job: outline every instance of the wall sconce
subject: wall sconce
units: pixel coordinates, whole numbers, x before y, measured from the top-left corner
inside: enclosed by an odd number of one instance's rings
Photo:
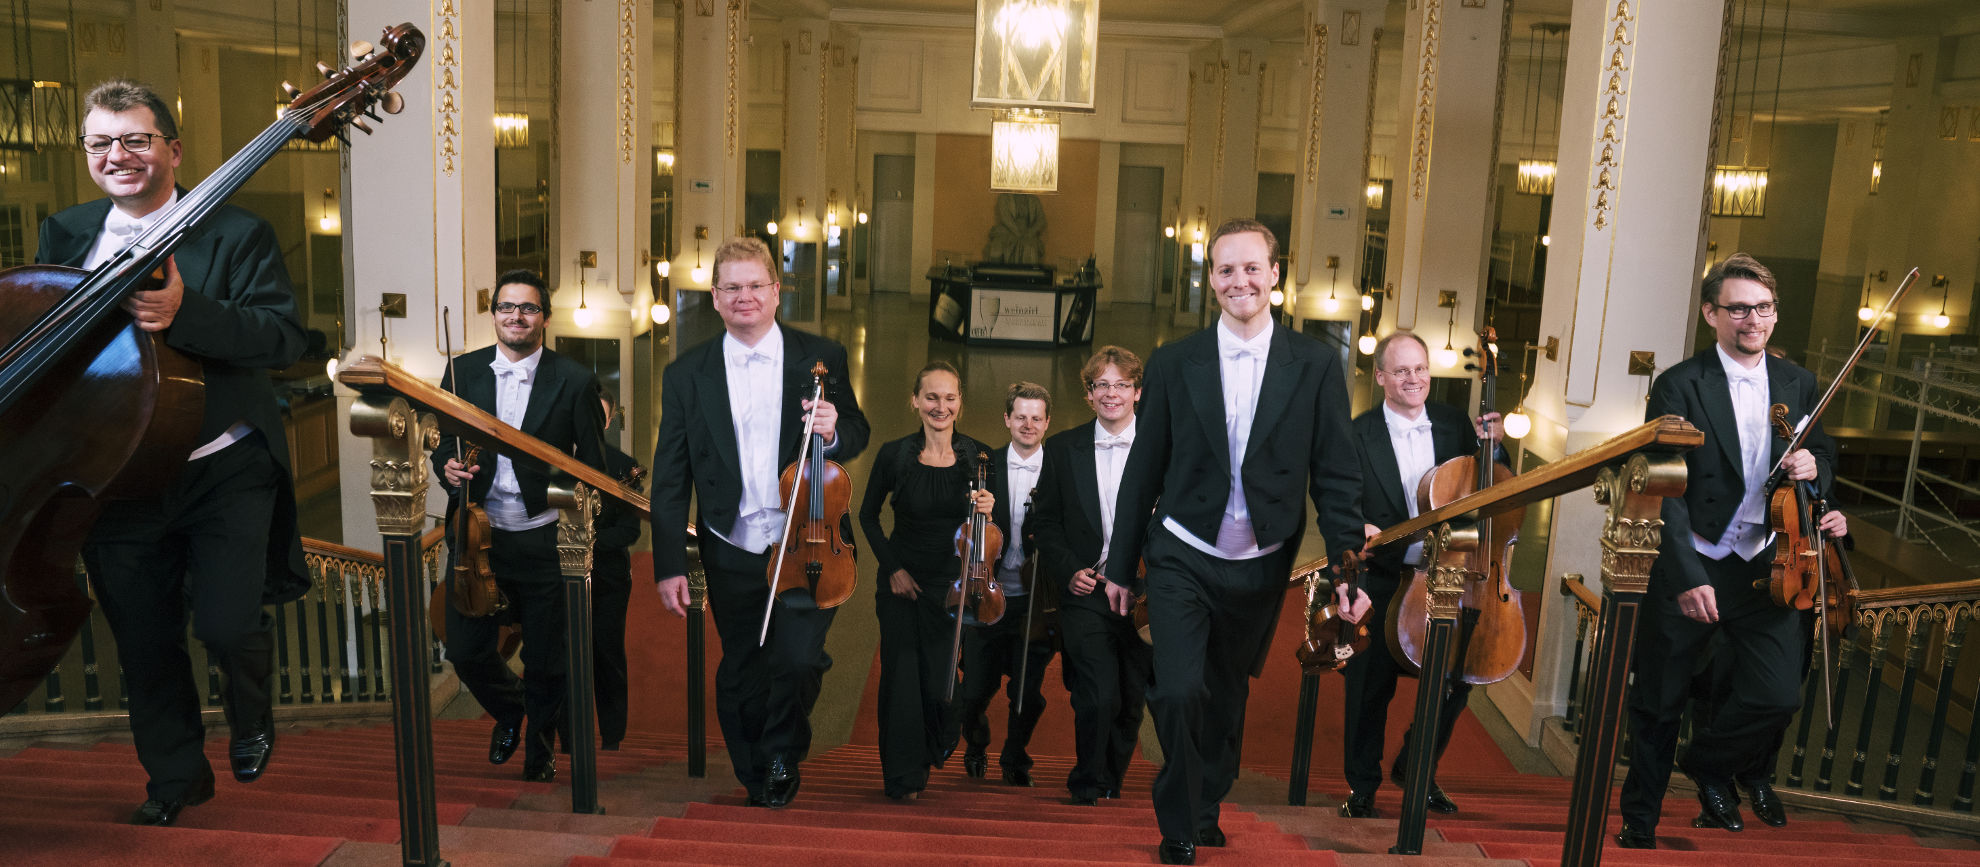
[[[1328,255],[1325,259],[1325,265],[1332,273],[1329,296],[1322,303],[1323,312],[1331,315],[1339,312],[1340,304],[1337,296],[1338,272],[1341,258],[1337,255]]]
[[[975,108],[1029,107],[1090,112],[1094,110],[1099,22],[1099,0],[979,0],[976,4],[971,105]]]
[[[779,223],[775,220],[771,220],[766,223],[765,228],[767,234],[774,236],[778,234],[779,230]]]
[[[1055,114],[1035,109],[1015,108],[999,112],[992,124],[991,190],[995,191],[1018,192],[1056,192],[1059,172],[1059,123]]]
[[[805,197],[798,197],[795,201],[795,205],[798,218],[795,233],[795,237],[802,237],[805,231],[805,211],[807,204]]]
[[[1444,347],[1434,352],[1436,363],[1441,367],[1449,369],[1457,365],[1459,356],[1453,345],[1455,320],[1457,305],[1457,292],[1450,290],[1440,290],[1438,305],[1450,310],[1447,326],[1447,341]]]
[[[1932,283],[1933,288],[1943,288],[1941,309],[1932,319],[1933,326],[1940,329],[1949,328],[1950,320],[1946,313],[1946,308],[1949,298],[1949,281],[1946,275],[1939,274],[1934,276]]]
[[[579,251],[577,260],[580,274],[580,304],[573,313],[573,319],[578,328],[589,328],[595,319],[595,311],[589,309],[585,299],[586,270],[597,266],[597,256],[596,251]]]
[[[524,149],[529,147],[530,117],[527,113],[502,112],[494,114],[494,143],[497,148],[508,149]]]
[[[701,241],[707,239],[708,231],[706,225],[697,225],[694,232],[696,256],[696,264],[690,274],[691,280],[694,284],[706,286],[709,280],[709,269],[701,263]]]
[[[323,192],[322,209],[319,220],[319,229],[326,234],[338,232],[339,227],[339,219],[333,215],[333,209],[334,193],[332,188],[326,187]]]

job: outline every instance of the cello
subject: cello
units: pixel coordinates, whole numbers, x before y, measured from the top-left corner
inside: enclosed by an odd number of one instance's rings
[[[978,625],[987,626],[1000,622],[1006,611],[1006,596],[995,575],[995,565],[1001,554],[1003,542],[1002,531],[975,505],[977,492],[987,489],[986,470],[989,460],[988,452],[979,452],[976,465],[976,477],[970,494],[971,514],[955,533],[955,548],[961,563],[958,576],[949,589],[945,605],[954,611],[956,625],[952,647],[952,658],[945,699],[953,700],[957,672],[960,668],[962,634],[966,620],[973,618]]]
[[[785,525],[777,556],[766,575],[771,591],[765,605],[758,645],[765,643],[776,599],[794,592],[803,592],[817,609],[839,606],[851,596],[856,586],[855,547],[850,537],[843,532],[851,498],[851,480],[842,465],[824,458],[823,434],[810,433],[803,440],[798,458],[780,475],[780,493],[787,504]],[[814,390],[811,410],[804,416],[804,430],[809,432],[823,397],[823,379],[829,372],[821,360],[813,366]],[[796,505],[801,498],[807,503],[801,518]],[[790,557],[794,530],[798,554]]]
[[[1495,683],[1513,675],[1525,655],[1526,625],[1520,592],[1512,587],[1509,578],[1511,556],[1524,515],[1524,507],[1479,520],[1480,548],[1466,556],[1468,579],[1461,604],[1460,630],[1451,676],[1471,685]],[[1417,502],[1420,512],[1428,512],[1514,476],[1510,468],[1493,461],[1494,440],[1484,438],[1478,456],[1463,455],[1440,464],[1418,482]],[[1392,608],[1386,627],[1388,646],[1405,672],[1419,671],[1429,624],[1429,584],[1427,568],[1416,571]],[[1493,413],[1493,396],[1497,367],[1496,330],[1489,326],[1481,333],[1479,417]]]
[[[374,106],[396,115],[405,100],[391,91],[422,55],[425,38],[411,23],[386,29],[377,48],[357,42],[355,67],[325,71],[327,81],[293,99],[279,119],[168,209],[127,248],[91,271],[34,264],[0,273],[0,452],[9,456],[9,477],[0,487],[0,709],[16,706],[52,671],[89,614],[91,603],[75,579],[77,556],[106,500],[155,496],[171,483],[196,445],[205,403],[202,363],[167,346],[162,334],[140,331],[119,305],[134,292],[155,287],[169,256],[292,139],[324,142],[351,124],[369,132],[359,115],[377,118]]]

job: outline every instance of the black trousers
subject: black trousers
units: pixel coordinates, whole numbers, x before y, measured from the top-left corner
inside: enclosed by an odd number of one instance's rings
[[[1056,651],[1049,640],[1027,641],[1025,615],[1029,596],[1008,597],[1006,616],[991,626],[971,626],[964,631],[962,653],[962,677],[945,742],[953,746],[959,738],[966,743],[968,755],[986,755],[991,736],[987,712],[1000,686],[1004,686],[1010,704],[1006,722],[1006,735],[999,761],[1001,769],[1028,770],[1035,764],[1026,749],[1047,704],[1042,692],[1044,671]]]
[[[625,640],[626,619],[631,590],[630,560],[595,556],[592,580],[594,696],[600,742],[607,747],[615,746],[624,738],[628,720],[628,668]]]
[[[1139,638],[1131,619],[1078,605],[1062,604],[1059,612],[1065,651],[1066,680],[1074,715],[1076,762],[1067,779],[1067,788],[1074,797],[1098,798],[1107,790],[1117,790],[1137,745],[1154,664],[1154,650]]]
[[[1372,796],[1382,782],[1382,766],[1388,711],[1403,670],[1377,631],[1368,650],[1351,658],[1344,670],[1343,727],[1344,776],[1353,795]],[[1437,727],[1436,758],[1440,762],[1450,741],[1456,721],[1465,709],[1472,686],[1459,680],[1448,685]],[[1381,592],[1377,582],[1370,581],[1371,608],[1369,621],[1373,633],[1389,621],[1389,607],[1400,603],[1401,589],[1392,578]],[[1413,724],[1392,766],[1392,775],[1404,772],[1416,737]]]
[[[701,540],[701,557],[708,576],[708,593],[723,654],[716,673],[716,713],[737,779],[753,796],[761,796],[772,758],[800,763],[807,755],[813,736],[808,717],[817,700],[823,677],[833,663],[823,647],[836,610],[796,607],[780,597],[772,615],[768,639],[759,647],[763,610],[769,596],[767,578],[771,557],[735,547],[709,532]]]
[[[266,547],[281,473],[259,431],[215,453],[187,463],[173,484],[157,499],[109,501],[85,543],[82,554],[97,597],[114,636],[130,703],[130,724],[138,755],[148,774],[148,798],[180,800],[212,773],[204,754],[200,696],[185,639],[188,621],[223,676],[223,700],[229,723],[236,737],[272,730],[273,621],[260,604],[267,575]]]
[[[1286,593],[1289,553],[1286,549],[1248,560],[1230,560],[1206,555],[1174,537],[1165,527],[1152,530],[1145,551],[1148,604],[1153,645],[1153,684],[1147,696],[1166,761],[1155,781],[1152,799],[1163,838],[1188,841],[1217,823],[1221,801],[1235,781],[1240,763],[1244,718],[1253,662],[1271,635],[1275,617]]]
[[[955,621],[942,604],[956,570],[948,569],[929,576],[916,575],[919,596],[912,600],[893,594],[885,577],[879,578],[875,606],[881,636],[880,659],[881,671],[877,698],[879,748],[885,792],[894,798],[925,789],[930,767],[942,761],[953,739],[955,708],[946,695],[954,675],[951,669]]]
[[[553,524],[520,532],[491,531],[490,565],[511,609],[495,616],[466,617],[449,605],[446,612],[447,654],[461,680],[482,708],[501,724],[516,726],[526,721],[525,760],[533,765],[550,760],[557,732],[568,735],[565,715],[567,659],[567,631],[561,570],[556,549],[557,525]],[[520,652],[525,674],[519,678],[498,652],[499,627],[509,622],[521,623],[523,640]]]
[[[1800,706],[1800,682],[1806,658],[1807,622],[1800,612],[1774,605],[1764,590],[1753,589],[1752,581],[1767,578],[1773,550],[1770,546],[1749,562],[1731,554],[1722,561],[1703,560],[1715,593],[1721,620],[1703,624],[1680,614],[1674,594],[1647,597],[1632,662],[1633,683],[1630,695],[1631,763],[1619,801],[1624,821],[1641,830],[1655,831],[1672,769],[1677,766],[1699,783],[1729,785],[1734,779],[1762,779],[1770,773],[1783,732]],[[1680,762],[1674,753],[1684,706],[1693,697],[1694,677],[1716,634],[1723,639],[1724,688],[1717,706],[1695,719],[1689,749]]]

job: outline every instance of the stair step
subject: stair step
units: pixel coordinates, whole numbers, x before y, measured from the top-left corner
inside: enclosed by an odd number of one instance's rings
[[[333,837],[209,830],[189,827],[155,828],[87,821],[0,816],[0,862],[13,867],[70,867],[77,864],[131,864],[134,853],[142,853],[143,861],[191,864],[232,864],[250,860],[257,865],[309,867],[320,863],[342,843]]]

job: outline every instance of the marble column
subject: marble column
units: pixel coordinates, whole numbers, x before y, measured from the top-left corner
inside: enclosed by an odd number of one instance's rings
[[[494,331],[480,293],[494,289],[494,148],[492,124],[495,68],[493,4],[453,0],[429,0],[420,11],[393,0],[349,0],[345,39],[377,42],[383,28],[410,20],[427,35],[425,54],[395,89],[406,101],[402,113],[373,124],[373,136],[351,131],[352,145],[344,150],[346,165],[342,220],[345,254],[345,321],[354,354],[378,354],[436,383],[446,367],[441,317],[446,307],[453,352],[492,343]],[[381,549],[370,498],[370,440],[339,437],[344,543],[362,550]],[[404,318],[384,318],[379,309],[387,294],[405,295]],[[338,430],[347,431],[352,391],[339,389]]]
[[[818,18],[785,18],[780,27],[785,77],[779,209],[773,212],[779,225],[777,241],[815,245],[816,254],[802,276],[794,276],[784,288],[784,319],[800,326],[815,326],[823,309],[822,284],[826,238],[825,216],[829,199],[836,190],[828,173],[830,157],[831,103],[829,41],[829,22]],[[795,260],[783,263],[786,269],[798,266]]]
[[[1729,6],[1721,0],[1660,0],[1650,13],[1632,0],[1576,0],[1573,6],[1550,232],[1552,236],[1539,338],[1560,340],[1557,358],[1536,355],[1536,374],[1524,405],[1535,423],[1520,445],[1543,460],[1555,460],[1641,424],[1651,376],[1638,370],[1641,361],[1661,372],[1689,355],[1703,251],[1704,210],[1715,117],[1715,87],[1720,89],[1718,46]],[[1543,719],[1564,712],[1575,619],[1571,602],[1552,589],[1561,573],[1600,574],[1601,511],[1587,506],[1589,493],[1578,492],[1559,498],[1553,511],[1533,680],[1526,714],[1499,689],[1492,696],[1531,743],[1538,740]]]
[[[1379,0],[1307,0],[1307,112],[1289,248],[1296,269],[1287,282],[1298,286],[1297,317],[1362,321],[1359,299],[1367,208],[1366,190],[1374,88],[1380,29],[1385,4]],[[1331,256],[1338,262],[1334,268],[1326,267]]]
[[[683,0],[676,29],[677,84],[675,98],[675,235],[670,280],[676,303],[673,344],[675,353],[721,331],[708,296],[713,250],[743,221],[746,86],[747,54],[751,49],[746,4],[741,0]]]
[[[1430,346],[1433,375],[1466,377],[1463,354],[1442,352],[1447,345],[1458,351],[1477,342],[1475,332],[1485,324],[1481,301],[1489,267],[1490,231],[1493,225],[1502,74],[1508,4],[1503,0],[1411,0],[1406,17],[1402,97],[1407,111],[1399,119],[1394,196],[1399,206],[1390,223],[1389,280],[1395,286],[1384,314],[1384,326],[1416,331]],[[1439,309],[1440,295],[1455,292],[1456,310]]]
[[[1268,48],[1265,40],[1228,38],[1191,53],[1191,89],[1186,124],[1182,195],[1183,229],[1190,243],[1205,242],[1219,224],[1230,218],[1255,216],[1257,200],[1258,128],[1260,120],[1260,85]],[[1186,276],[1182,293],[1178,293],[1175,318],[1178,324],[1209,323],[1215,316],[1215,301],[1206,276]],[[1194,246],[1184,247],[1184,272],[1193,275]],[[1201,251],[1203,275],[1207,275],[1208,246]]]

